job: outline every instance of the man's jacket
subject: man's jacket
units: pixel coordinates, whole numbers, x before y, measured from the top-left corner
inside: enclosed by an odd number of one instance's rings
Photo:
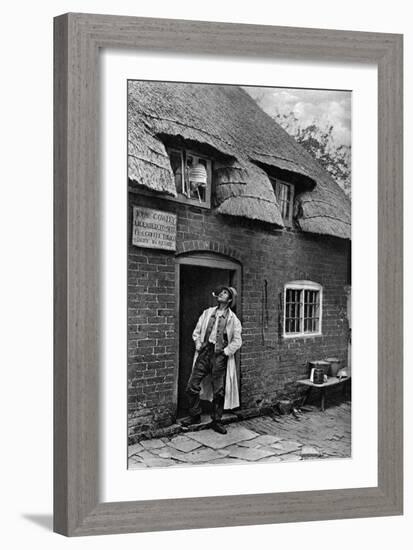
[[[226,327],[226,331],[228,339],[228,344],[224,349],[224,353],[228,358],[227,365],[224,409],[231,409],[239,407],[239,394],[234,353],[242,346],[242,340],[241,336],[242,328],[241,323],[233,311],[229,309]],[[194,330],[192,335],[196,349],[193,361],[193,366],[198,356],[198,351],[203,343],[209,320],[211,316],[217,308],[212,307],[205,310],[200,317]],[[212,389],[210,377],[206,376],[201,384],[201,399],[212,400]]]

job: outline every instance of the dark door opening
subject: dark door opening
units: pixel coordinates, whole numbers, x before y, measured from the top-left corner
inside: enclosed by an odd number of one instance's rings
[[[192,338],[192,334],[200,315],[205,309],[217,305],[212,293],[218,286],[224,285],[235,286],[237,277],[236,270],[208,267],[196,265],[182,265],[180,267],[180,294],[179,325],[180,329],[179,340],[179,363],[178,386],[178,407],[177,416],[181,417],[186,415],[188,405],[185,390],[191,371],[195,348]],[[208,411],[209,403],[203,401],[203,406],[206,412]]]

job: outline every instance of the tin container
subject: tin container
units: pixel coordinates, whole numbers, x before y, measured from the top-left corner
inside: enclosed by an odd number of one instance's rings
[[[327,358],[326,361],[330,363],[329,376],[336,377],[338,372],[339,371],[341,367],[341,363],[339,359],[337,358]]]
[[[323,384],[325,380],[324,379],[325,376],[323,368],[314,368],[313,377],[313,383],[319,385]]]
[[[317,361],[313,361],[309,362],[309,376],[310,378],[312,369],[321,369],[323,373],[324,374],[328,375],[330,367],[330,363],[327,361],[323,360],[319,360]]]

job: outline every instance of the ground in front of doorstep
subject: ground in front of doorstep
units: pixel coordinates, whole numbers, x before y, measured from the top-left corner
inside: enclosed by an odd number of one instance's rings
[[[182,433],[170,437],[142,440],[128,448],[128,469],[139,469],[151,467],[163,467],[214,464],[239,464],[294,461],[314,459],[343,458],[351,456],[351,402],[331,404],[323,413],[314,407],[309,407],[296,418],[292,415],[276,416],[263,416],[231,423],[226,426],[228,433],[224,435],[216,433],[210,428]]]

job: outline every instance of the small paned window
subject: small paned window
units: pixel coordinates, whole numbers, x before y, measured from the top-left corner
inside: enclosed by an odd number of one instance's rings
[[[185,149],[168,149],[171,167],[174,177],[178,200],[194,204],[206,206],[210,206],[212,164],[211,160],[203,156],[194,153]]]
[[[294,281],[285,285],[284,292],[284,336],[298,336],[317,335],[321,334],[322,306],[322,288],[319,284],[308,281]]]
[[[274,178],[270,178],[271,180],[276,197],[280,210],[285,225],[290,227],[292,226],[293,216],[294,192],[294,185],[290,183]]]

